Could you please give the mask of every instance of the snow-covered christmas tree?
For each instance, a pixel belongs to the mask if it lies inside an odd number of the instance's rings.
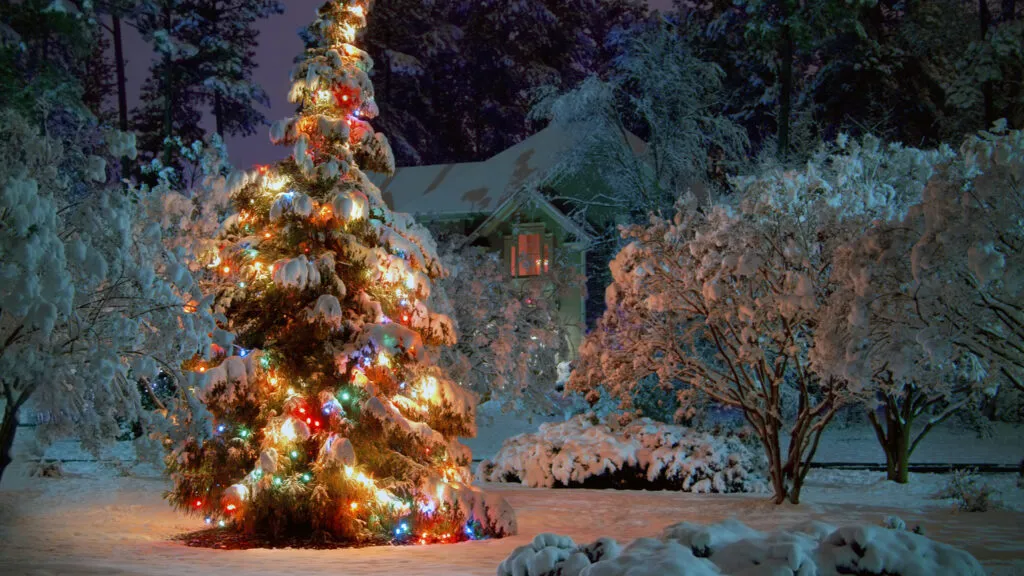
[[[378,114],[370,80],[371,58],[354,44],[371,0],[338,0],[324,3],[304,36],[307,48],[293,71],[290,99],[300,107],[297,116],[277,122],[270,133],[274,142],[293,146],[293,156],[273,167],[261,168],[234,194],[235,213],[224,222],[207,258],[211,285],[234,341],[223,338],[213,360],[196,359],[188,368],[205,374],[195,392],[211,416],[209,438],[189,437],[167,457],[174,485],[167,497],[177,508],[206,517],[209,523],[274,537],[310,535],[340,541],[449,542],[515,533],[515,519],[507,504],[469,485],[471,454],[456,438],[475,434],[473,395],[448,378],[431,362],[430,348],[455,342],[451,320],[426,308],[432,282],[443,274],[431,236],[407,215],[392,213],[362,170],[391,173],[395,165],[388,141],[367,122]]]

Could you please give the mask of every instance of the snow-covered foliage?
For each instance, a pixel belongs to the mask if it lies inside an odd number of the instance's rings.
[[[440,284],[444,292],[437,297],[457,325],[460,337],[455,346],[441,350],[440,360],[452,378],[473,390],[485,401],[495,399],[507,408],[515,404],[531,409],[545,410],[551,407],[555,394],[558,364],[570,356],[569,322],[558,310],[559,299],[566,292],[582,285],[583,280],[578,269],[556,254],[551,260],[548,274],[511,281],[499,255],[480,247],[460,246],[460,239],[449,239],[442,257],[449,274]],[[578,322],[570,328],[582,330]]]
[[[582,347],[581,359],[567,386],[596,402],[603,391],[623,401],[623,409],[631,409],[632,392],[643,378],[655,374],[661,384],[680,388],[680,403],[684,408],[700,393],[719,403],[740,408],[765,446],[776,496],[780,501],[791,489],[794,500],[814,453],[817,437],[849,395],[844,377],[816,370],[808,358],[828,296],[846,279],[836,276],[833,263],[840,246],[859,237],[871,221],[900,216],[930,175],[931,166],[920,161],[920,153],[867,138],[844,149],[824,149],[801,171],[768,168],[753,177],[736,179],[735,185],[743,191],[730,201],[705,208],[690,194],[680,199],[674,219],[652,217],[649,225],[623,228],[623,237],[630,242],[611,263],[613,282],[606,292],[607,312]],[[780,453],[778,435],[786,427],[794,436],[788,455]],[[784,409],[783,398],[793,397],[791,418]]]
[[[622,427],[593,423],[587,415],[578,415],[565,422],[541,424],[538,433],[523,434],[507,439],[493,460],[484,460],[476,470],[479,480],[493,482],[520,481],[531,487],[565,487],[610,486],[637,489],[660,488],[702,493],[760,492],[766,490],[759,457],[735,435],[720,437],[682,427],[641,419]]]
[[[1020,328],[1024,313],[1024,231],[1020,225],[1024,216],[1020,183],[1024,174],[1024,136],[1019,132],[984,132],[965,141],[958,154],[947,148],[933,153],[919,152],[910,173],[918,173],[912,186],[912,206],[877,222],[842,248],[834,262],[834,274],[840,279],[823,312],[811,359],[820,371],[836,375],[865,390],[871,418],[890,462],[890,478],[906,482],[906,460],[933,427],[972,402],[980,393],[994,394],[1000,384],[1011,383],[1021,387],[1024,382],[1024,341]],[[912,435],[908,432],[918,417],[927,417],[927,423]]]
[[[636,30],[614,63],[608,81],[593,75],[571,91],[541,100],[532,115],[547,118],[568,129],[574,141],[560,168],[566,175],[585,167],[596,169],[610,193],[591,196],[582,201],[581,208],[607,209],[612,206],[618,213],[641,217],[650,211],[670,210],[679,192],[689,187],[707,190],[712,169],[711,150],[718,149],[726,160],[736,160],[748,142],[744,130],[725,117],[717,114],[723,71],[717,65],[701,61],[679,33],[666,23],[649,30]],[[639,126],[647,136],[646,144],[627,132],[627,126]]]
[[[47,429],[52,433],[73,431],[90,446],[119,434],[118,420],[145,419],[136,382],[153,380],[162,372],[187,383],[193,379],[178,372],[182,360],[208,351],[212,316],[188,269],[184,251],[164,246],[163,207],[159,192],[104,182],[97,158],[110,158],[104,146],[88,140],[97,135],[83,117],[44,135],[16,113],[3,112],[0,177],[0,279],[0,339],[0,377],[9,419],[31,399],[34,410],[46,414]],[[98,135],[119,151],[126,150],[124,135]]]
[[[570,537],[547,533],[537,535],[532,542],[513,551],[498,567],[497,576],[545,576],[555,574],[563,576],[773,576],[783,574],[806,576],[838,576],[842,574],[857,574],[867,576],[926,576],[932,574],[956,574],[960,576],[982,576],[985,572],[980,563],[968,552],[911,532],[875,526],[846,526],[838,528],[815,521],[772,532],[757,531],[736,520],[704,526],[685,522],[667,527],[659,538],[638,538],[624,547],[611,538],[600,538],[591,544],[577,545]]]

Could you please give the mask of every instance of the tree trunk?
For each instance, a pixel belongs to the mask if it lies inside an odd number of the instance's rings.
[[[115,15],[112,18],[112,29],[114,45],[118,99],[119,129],[124,132],[128,132],[128,113],[126,89],[126,77],[121,28],[121,19]]]
[[[163,134],[165,139],[163,147],[164,148],[163,161],[165,166],[169,166],[172,158],[172,146],[169,140],[173,134],[173,80],[170,54],[164,54],[163,59],[164,68],[163,91],[163,116]],[[172,22],[172,15],[170,3],[164,6],[164,14],[163,12],[165,30],[170,33]]]
[[[786,482],[786,471],[782,460],[778,429],[767,426],[765,431],[765,435],[761,440],[764,445],[768,459],[768,464],[770,479],[774,493],[772,501],[776,504],[782,504],[786,499],[788,494]]]
[[[790,26],[788,22],[789,15],[788,0],[781,0],[780,4],[783,18],[781,49],[781,57],[779,77],[780,87],[780,99],[778,119],[778,148],[777,152],[780,159],[785,160],[788,156],[790,145],[790,124],[792,89],[792,65],[794,46]]]
[[[995,114],[992,81],[985,81],[982,86],[983,97],[984,129],[989,129],[996,119]],[[987,0],[978,0],[979,12],[979,17],[981,40],[984,41],[988,33],[991,22],[991,14],[988,8]]]
[[[1018,111],[1016,104],[1019,99],[1023,76],[1019,68],[1011,72],[1011,77],[1009,81],[1009,91],[1006,99],[1007,105],[1000,115],[1006,118],[1011,128],[1018,129],[1022,126],[1022,119]],[[1001,22],[1006,23],[1017,21],[1015,0],[1003,0],[1001,9],[1000,18]]]
[[[887,464],[887,479],[902,484],[907,484],[909,477],[909,452],[911,427],[912,421],[901,422],[898,415],[887,414],[887,441],[885,449]]]
[[[114,45],[118,103],[119,129],[123,132],[128,132],[128,113],[126,89],[126,77],[121,28],[121,20],[119,16],[112,14],[112,32]],[[121,158],[121,177],[126,178],[131,170],[129,158]]]
[[[218,92],[214,96],[214,111],[216,128],[215,126],[216,133],[223,139],[224,138],[223,115],[222,95]]]
[[[0,423],[0,480],[1,482],[5,470],[12,461],[11,452],[13,445],[18,424],[17,417],[16,418],[18,408],[8,400],[5,406],[2,423]]]
[[[884,409],[885,425],[884,430],[875,413],[869,413],[869,418],[885,454],[886,462],[887,479],[902,484],[907,483],[909,478],[909,461],[911,442],[911,431],[915,414],[914,405],[918,398],[914,388],[908,388],[898,395],[886,394]]]

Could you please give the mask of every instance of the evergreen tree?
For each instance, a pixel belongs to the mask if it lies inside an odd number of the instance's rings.
[[[195,27],[188,30],[196,36],[191,42],[197,47],[197,79],[203,100],[209,107],[215,119],[215,132],[220,135],[253,135],[266,121],[264,116],[256,107],[256,103],[269,108],[269,99],[265,91],[252,78],[256,65],[254,58],[259,32],[255,27],[257,21],[283,12],[283,6],[276,0],[200,0],[189,3],[189,11],[197,21]]]
[[[221,225],[219,249],[209,255],[210,285],[237,341],[222,341],[222,354],[213,363],[197,359],[188,366],[206,376],[197,393],[212,417],[210,437],[191,437],[176,447],[166,460],[175,485],[167,497],[178,508],[245,531],[273,536],[313,535],[346,541],[447,542],[514,533],[514,516],[502,499],[492,500],[471,485],[471,453],[456,437],[474,434],[475,396],[449,379],[431,362],[430,347],[456,342],[450,319],[425,307],[432,282],[444,273],[429,234],[407,215],[392,213],[361,170],[392,173],[395,165],[387,139],[367,123],[377,115],[368,54],[352,44],[365,22],[366,0],[337,0],[324,3],[305,35],[306,49],[292,73],[290,100],[299,105],[299,114],[276,123],[270,132],[277,143],[294,146],[291,159],[258,171],[234,197],[237,212]]]
[[[861,7],[855,12],[856,25],[825,39],[816,58],[820,65],[806,89],[814,107],[813,117],[825,137],[831,139],[841,132],[859,135],[870,133],[917,146],[936,145],[941,141],[958,139],[970,126],[954,107],[947,105],[947,81],[955,75],[955,64],[962,55],[961,39],[969,37],[974,29],[968,19],[949,17],[965,9],[959,0],[934,0],[930,2],[895,0],[881,0]]]
[[[454,134],[443,123],[448,105],[442,96],[441,87],[456,80],[456,63],[461,57],[458,46],[463,32],[451,21],[451,14],[447,4],[421,0],[394,0],[379,4],[369,16],[365,35],[367,50],[377,64],[373,72],[377,100],[390,112],[374,123],[389,134],[399,165],[416,165],[435,162],[450,155],[444,151]]]
[[[196,37],[197,20],[188,13],[189,6],[185,0],[142,0],[135,14],[135,22],[144,38],[153,44],[156,57],[150,68],[150,75],[143,84],[140,106],[134,111],[133,125],[139,136],[139,154],[146,160],[158,160],[164,166],[176,166],[180,141],[187,143],[202,139],[203,131],[199,124],[201,117],[199,106],[203,95],[198,91],[197,47],[188,41]]]
[[[497,0],[441,2],[426,0],[397,0],[385,3],[369,17],[367,35],[368,51],[381,65],[375,74],[380,100],[392,113],[378,124],[392,135],[399,164],[406,165],[469,161],[491,157],[536,131],[527,118],[537,89],[550,84],[561,89],[572,87],[592,71],[602,69],[615,50],[612,37],[647,12],[641,0],[534,0],[512,3]]]
[[[957,45],[960,49],[955,72],[949,82],[949,103],[972,119],[970,128],[989,129],[998,118],[1006,118],[1012,127],[1024,126],[1024,92],[1021,87],[1024,76],[1024,20],[1020,17],[1021,5],[1013,0],[1002,0],[997,8],[989,6],[989,0],[978,0],[970,10],[960,10],[972,31],[962,36],[972,39],[965,51],[961,42]]]

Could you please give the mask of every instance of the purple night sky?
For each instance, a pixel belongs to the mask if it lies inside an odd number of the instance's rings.
[[[288,77],[294,58],[303,48],[297,34],[298,30],[309,23],[323,0],[284,0],[285,13],[268,19],[262,22],[256,57],[259,67],[256,72],[256,80],[268,91],[272,108],[264,113],[271,122],[292,112],[286,98],[289,87]],[[288,155],[290,150],[272,145],[265,129],[252,136],[227,138],[232,162],[236,167],[246,169],[255,164],[267,164],[272,163]],[[129,106],[133,107],[137,104],[142,82],[146,76],[151,54],[148,47],[132,28],[127,28],[125,35],[126,68]],[[653,9],[668,9],[671,5],[671,0],[648,0]],[[211,123],[205,128],[212,130],[212,119],[207,118]]]

